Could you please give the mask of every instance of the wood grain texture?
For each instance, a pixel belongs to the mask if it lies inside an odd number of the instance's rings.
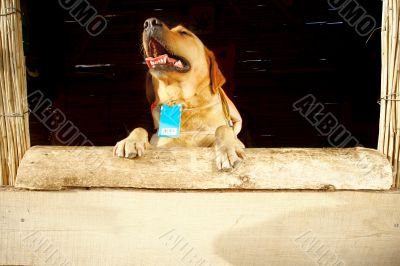
[[[400,192],[240,192],[179,192],[103,189],[50,192],[36,191],[18,191],[10,189],[0,191],[0,265],[193,265],[380,265],[399,265],[400,225]]]
[[[272,149],[246,149],[247,158],[238,169],[232,172],[218,172],[215,167],[213,149],[201,148],[150,149],[143,158],[132,160],[112,157],[112,147],[68,147],[38,146],[30,149],[24,157],[18,172],[16,186],[20,188],[51,190],[72,187],[121,187],[159,189],[270,189],[326,189],[349,190],[365,189],[380,190],[390,189],[392,182],[392,174],[391,167],[387,159],[377,151],[363,148],[345,149],[300,149],[296,148]]]

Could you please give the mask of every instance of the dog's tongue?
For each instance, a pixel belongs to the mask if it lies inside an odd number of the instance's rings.
[[[183,65],[181,61],[173,58],[171,58],[166,54],[160,56],[153,58],[154,57],[149,57],[145,59],[145,60],[147,64],[150,69],[155,67],[157,65],[167,65],[174,66],[179,68],[183,68]]]

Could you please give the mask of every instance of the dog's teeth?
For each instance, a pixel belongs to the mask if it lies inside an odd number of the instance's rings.
[[[183,68],[183,65],[181,61],[180,60],[176,62],[175,61],[174,66],[181,68]]]

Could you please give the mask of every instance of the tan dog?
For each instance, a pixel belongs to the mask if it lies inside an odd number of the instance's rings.
[[[207,49],[198,37],[181,25],[170,29],[162,22],[155,18],[145,20],[143,36],[143,45],[149,70],[147,89],[148,98],[154,103],[152,112],[155,128],[159,129],[160,107],[163,104],[171,105],[182,104],[181,127],[181,135],[177,138],[160,138],[156,133],[152,137],[150,143],[157,147],[215,147],[217,169],[222,170],[228,170],[236,167],[244,156],[244,146],[237,137],[242,127],[241,117],[237,109],[222,89],[225,79],[220,70],[213,53]],[[114,156],[129,158],[141,157],[149,146],[147,130],[141,128],[135,128],[127,138],[117,143],[114,149]]]

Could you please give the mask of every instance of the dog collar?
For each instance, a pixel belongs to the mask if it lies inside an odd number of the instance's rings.
[[[155,101],[151,104],[150,109],[151,107],[151,112],[153,112],[153,111],[157,106],[158,105],[156,101]]]
[[[183,111],[187,111],[198,110],[204,109],[215,106],[216,105],[220,103],[220,100],[218,100],[212,103],[207,104],[202,106],[194,107],[183,108]]]
[[[221,87],[218,89],[219,99],[213,103],[210,103],[202,106],[196,107],[183,108],[183,111],[188,111],[205,109],[216,105],[221,103],[222,105],[223,111],[229,127],[233,128],[233,122],[231,118],[229,107],[226,98],[227,97],[225,93],[222,89]],[[151,104],[151,113],[157,106],[161,105],[155,101]]]
[[[183,107],[183,111],[187,111],[198,110],[205,109],[216,105],[222,102],[219,100],[215,101],[215,102],[200,106],[196,107]],[[162,105],[156,102],[153,102],[150,107],[151,108],[151,112],[153,112],[153,111],[157,106]]]

